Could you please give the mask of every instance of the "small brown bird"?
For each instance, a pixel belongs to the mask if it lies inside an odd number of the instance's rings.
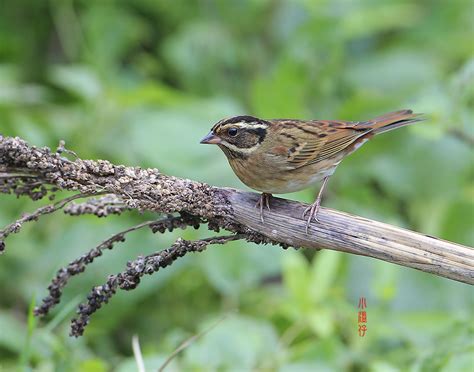
[[[251,188],[262,192],[260,200],[257,204],[260,208],[260,215],[263,223],[263,207],[270,209],[269,200],[272,194],[282,194],[298,191],[309,187],[322,180],[322,185],[314,203],[303,212],[303,219],[309,213],[306,226],[306,233],[313,218],[317,221],[317,213],[320,206],[322,193],[329,178],[342,160],[374,136],[422,120],[410,110],[402,110],[383,115],[367,121],[358,122],[344,121],[277,119],[265,120],[250,116],[238,116],[222,120],[215,124],[208,135],[201,140],[201,144],[217,144],[227,156],[230,166],[242,182]]]

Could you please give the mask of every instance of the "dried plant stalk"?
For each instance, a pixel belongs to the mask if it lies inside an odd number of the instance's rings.
[[[276,198],[272,199],[272,210],[265,213],[265,220],[263,224],[254,208],[258,194],[231,189],[213,187],[204,183],[164,175],[156,169],[146,169],[116,165],[104,160],[93,161],[80,159],[61,143],[55,153],[49,149],[30,146],[22,139],[0,136],[0,193],[11,193],[37,200],[47,196],[53,199],[59,190],[75,191],[75,195],[26,215],[0,231],[0,250],[4,249],[4,239],[8,234],[18,231],[23,223],[66,207],[66,213],[76,216],[91,214],[102,217],[129,211],[148,211],[162,214],[179,213],[181,217],[171,217],[172,227],[198,226],[205,222],[211,231],[226,230],[236,234],[222,238],[217,237],[190,242],[179,239],[171,248],[146,257],[140,257],[130,263],[126,271],[110,277],[104,286],[95,287],[88,298],[88,302],[79,308],[79,317],[73,322],[72,335],[80,335],[89,320],[89,316],[111,297],[117,288],[134,289],[144,274],[150,274],[170,264],[177,258],[189,252],[201,251],[211,244],[222,244],[235,239],[243,239],[260,244],[276,244],[284,247],[325,248],[374,258],[416,269],[461,282],[474,284],[474,249],[364,218],[324,208],[318,214],[319,222],[311,224],[309,232],[305,231],[305,221],[302,217],[305,204]],[[154,231],[164,232],[170,228],[161,221],[148,221],[133,227],[111,237],[60,271],[49,288],[50,294],[37,310],[37,314],[44,314],[59,301],[62,290],[71,276],[83,271],[86,265],[94,260],[101,252],[124,238],[124,234],[148,226]],[[69,202],[81,197],[90,197],[83,203],[66,206]],[[64,153],[72,155],[73,161],[63,157]]]

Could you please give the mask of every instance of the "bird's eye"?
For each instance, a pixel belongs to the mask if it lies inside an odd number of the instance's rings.
[[[233,127],[234,128],[229,128],[228,131],[228,135],[232,137],[235,137],[238,133],[238,129]]]

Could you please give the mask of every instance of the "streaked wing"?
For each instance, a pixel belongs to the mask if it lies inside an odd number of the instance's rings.
[[[332,157],[352,144],[355,140],[369,131],[371,129],[360,129],[355,126],[359,123],[338,121],[307,121],[303,127],[302,122],[284,122],[284,130],[293,138],[298,140],[289,148],[287,161],[290,169],[297,169]]]

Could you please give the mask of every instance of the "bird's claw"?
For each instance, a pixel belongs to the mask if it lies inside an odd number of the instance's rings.
[[[265,205],[269,212],[270,210],[270,206],[269,202],[270,198],[272,195],[271,194],[263,193],[262,193],[260,197],[255,206],[255,207],[260,209],[260,218],[262,223],[264,223],[263,213],[263,209],[264,205]]]
[[[311,205],[311,206],[306,208],[303,213],[302,217],[304,220],[309,211],[309,218],[307,219],[305,233],[308,234],[310,224],[313,219],[317,223],[321,222],[320,221],[318,217],[318,212],[320,208],[320,200],[317,200],[316,202]]]

